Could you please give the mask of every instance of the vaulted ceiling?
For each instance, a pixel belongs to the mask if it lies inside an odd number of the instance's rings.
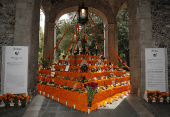
[[[108,21],[108,23],[113,23],[116,16],[121,8],[125,5],[127,0],[84,0],[85,6],[90,7],[90,8],[89,11],[90,12],[94,12],[90,10],[95,9],[96,9],[103,13],[106,17]],[[46,16],[49,15],[53,15],[54,18],[51,20],[55,20],[56,15],[58,14],[65,9],[66,9],[70,8],[70,12],[78,10],[78,6],[82,3],[82,0],[42,0],[42,7]],[[96,14],[99,15],[101,14]],[[68,10],[67,12],[69,12]]]

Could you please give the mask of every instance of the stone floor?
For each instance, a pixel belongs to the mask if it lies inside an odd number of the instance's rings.
[[[111,104],[107,104],[107,106],[105,107],[101,107],[97,110],[93,111],[89,114],[87,114],[83,112],[77,110],[66,106],[48,98],[38,94],[33,100],[32,102],[28,104],[26,108],[22,108],[20,107],[16,109],[12,107],[11,106],[8,110],[3,107],[0,108],[0,117],[170,117],[170,103],[166,104],[161,103],[159,104],[154,104],[156,103],[150,104],[148,104],[145,100],[136,98],[136,97],[131,94],[128,95],[128,96],[121,99],[119,99]]]

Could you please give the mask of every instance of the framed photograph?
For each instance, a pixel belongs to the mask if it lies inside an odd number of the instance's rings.
[[[114,73],[110,73],[111,78],[114,78]]]
[[[67,65],[65,69],[65,70],[67,73],[69,69],[69,65]]]
[[[102,67],[98,66],[98,71],[101,72],[101,68]]]
[[[55,72],[51,72],[51,77],[54,77],[55,76]]]

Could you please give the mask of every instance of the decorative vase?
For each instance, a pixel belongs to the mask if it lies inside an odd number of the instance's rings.
[[[163,104],[167,104],[167,100],[163,100]]]
[[[18,108],[18,104],[14,104],[14,108]]]
[[[160,102],[160,100],[156,100],[156,104],[159,104]]]
[[[148,103],[151,104],[152,104],[152,100],[148,100]]]
[[[9,108],[10,106],[10,104],[5,104],[5,108]]]

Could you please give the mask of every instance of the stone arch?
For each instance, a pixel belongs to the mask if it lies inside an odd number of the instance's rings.
[[[104,35],[105,39],[104,44],[104,53],[105,55],[104,56],[108,59],[109,59],[108,56],[109,56],[108,53],[108,47],[107,49],[108,41],[108,30],[107,32],[106,28],[108,25],[108,20],[105,14],[101,11],[97,9],[92,7],[88,7],[88,11],[97,15],[103,20],[105,30],[104,31]],[[77,11],[78,6],[73,6],[75,7],[70,7],[63,10],[58,13],[55,18],[55,25],[57,23],[59,18],[63,15],[69,12],[72,12]],[[55,29],[54,32],[55,34]]]
[[[108,24],[108,21],[104,13],[97,9],[96,8],[88,7],[88,11],[93,13],[97,15],[103,20],[105,26],[106,25]],[[73,6],[75,7],[70,7],[63,10],[58,13],[55,18],[55,23],[57,23],[58,19],[63,15],[69,12],[72,12],[77,11],[78,6]]]

